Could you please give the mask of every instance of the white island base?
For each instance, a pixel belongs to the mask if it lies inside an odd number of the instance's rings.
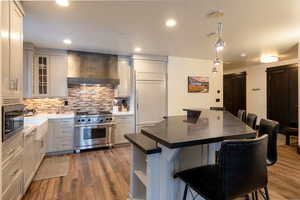
[[[149,154],[145,154],[140,148],[135,145],[132,145],[132,157],[131,180],[131,190],[129,196],[131,200],[182,200],[185,185],[182,181],[173,177],[174,173],[183,170],[215,163],[215,153],[220,147],[219,143],[214,143],[174,149],[170,149],[162,145],[158,145],[161,149],[161,153]],[[192,196],[189,191],[187,199],[192,200]],[[203,199],[199,195],[196,199]],[[197,193],[193,192],[195,196]]]

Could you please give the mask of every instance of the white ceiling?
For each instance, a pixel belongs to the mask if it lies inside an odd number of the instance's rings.
[[[282,59],[290,54],[283,54],[293,48],[300,38],[300,0],[200,0],[126,1],[121,1],[73,1],[70,6],[65,8],[57,6],[54,1],[24,1],[24,8],[26,13],[24,25],[24,37],[26,42],[31,42],[40,47],[81,50],[122,54],[131,54],[136,46],[143,48],[142,53],[146,54],[179,56],[209,59],[214,57],[213,46],[215,39],[206,37],[207,34],[216,30],[218,20],[206,18],[207,13],[216,8],[222,9],[225,13],[222,19],[224,23],[224,38],[227,44],[224,56],[225,61],[232,61],[240,63],[250,63],[257,62],[262,53],[280,53]],[[176,18],[177,26],[171,29],[164,26],[167,18]],[[69,38],[73,41],[72,45],[67,46],[61,42],[64,38]],[[246,58],[239,57],[242,52],[248,53]]]

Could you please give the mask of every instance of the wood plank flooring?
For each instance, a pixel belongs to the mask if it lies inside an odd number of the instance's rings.
[[[130,147],[123,147],[121,148],[115,148],[111,150],[105,150],[86,152],[79,154],[72,154],[69,174],[65,177],[45,180],[33,182],[22,200],[126,200],[128,196],[130,180]],[[273,200],[293,200],[300,199],[300,155],[296,153],[295,147],[287,146],[279,146],[279,160],[277,164],[269,168],[269,187],[271,198]]]

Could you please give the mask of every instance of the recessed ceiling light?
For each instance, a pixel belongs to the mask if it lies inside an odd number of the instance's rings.
[[[245,53],[241,53],[240,56],[242,57],[246,57],[248,55]]]
[[[56,0],[56,3],[60,6],[64,7],[68,7],[70,4],[69,0]]]
[[[261,59],[261,63],[270,63],[277,62],[279,60],[278,56],[272,55],[265,55],[267,56],[262,56]]]
[[[64,39],[63,42],[68,45],[72,44],[72,41],[69,39]]]
[[[142,49],[139,47],[137,47],[133,50],[136,52],[141,52]]]
[[[177,23],[176,20],[172,19],[168,19],[166,22],[166,26],[168,27],[172,27],[176,26]]]

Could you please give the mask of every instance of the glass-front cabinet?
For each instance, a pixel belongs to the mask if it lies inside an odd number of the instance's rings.
[[[49,67],[49,56],[41,55],[37,55],[35,58],[36,65],[35,66],[35,76],[34,76],[36,80],[34,80],[35,86],[35,92],[34,90],[35,96],[47,96],[49,92]]]

